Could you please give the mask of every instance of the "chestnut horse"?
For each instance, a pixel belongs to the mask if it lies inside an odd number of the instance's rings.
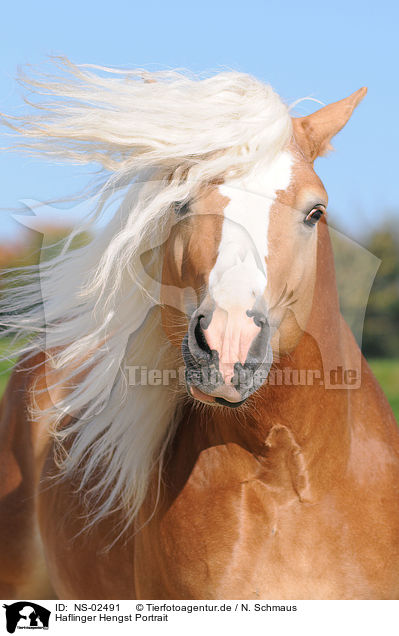
[[[270,88],[243,74],[227,73],[199,81],[166,72],[146,81],[73,67],[70,82],[35,80],[34,88],[55,94],[57,107],[44,105],[36,118],[4,120],[32,146],[50,154],[84,162],[98,161],[110,176],[94,218],[115,184],[129,187],[117,212],[88,244],[41,265],[37,281],[12,291],[19,309],[26,298],[25,313],[10,311],[9,330],[37,334],[13,372],[1,406],[0,588],[3,598],[152,599],[391,599],[399,597],[399,437],[392,411],[340,313],[326,213],[328,195],[313,168],[314,160],[329,148],[330,140],[346,123],[366,92],[365,88],[306,117],[291,118],[287,108]],[[350,372],[338,386],[328,380],[335,368]],[[34,301],[34,290],[41,294],[42,306]],[[186,385],[179,382],[183,365]]]

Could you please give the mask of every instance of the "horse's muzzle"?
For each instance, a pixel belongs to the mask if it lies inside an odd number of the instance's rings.
[[[193,315],[190,321],[188,330],[182,344],[182,351],[186,369],[186,380],[188,391],[194,398],[206,403],[210,403],[233,407],[239,406],[266,381],[272,361],[272,352],[270,342],[270,328],[263,302],[257,302],[253,308],[246,311],[236,308],[230,312],[222,310],[215,305],[201,306]]]

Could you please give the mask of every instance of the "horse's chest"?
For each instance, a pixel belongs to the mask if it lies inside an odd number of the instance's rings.
[[[149,532],[144,540],[137,539],[136,577],[139,594],[144,597],[201,598],[370,598],[399,597],[399,556],[394,544],[394,537],[398,538],[398,519],[388,528],[385,520],[381,537],[381,527],[367,517],[367,510],[359,510],[356,517],[350,519],[344,502],[334,496],[316,504],[300,502],[299,497],[286,499],[257,480],[242,483],[234,487],[198,490],[192,499],[193,493],[183,492],[163,518],[154,536]],[[384,572],[379,565],[389,559],[389,564]]]
[[[81,598],[205,598],[226,599],[241,598],[291,599],[340,598],[399,598],[399,497],[393,480],[379,480],[372,491],[353,479],[332,486],[327,494],[314,496],[294,471],[280,472],[278,479],[270,473],[257,476],[254,462],[231,449],[222,470],[218,469],[225,453],[220,451],[213,472],[209,462],[199,462],[174,497],[162,497],[157,514],[126,542],[122,540],[109,551],[102,551],[115,526],[112,519],[99,525],[95,534],[76,538],[79,515],[70,516],[60,527],[55,521],[64,518],[63,505],[66,485],[42,493],[42,533],[52,571],[52,580],[60,597]],[[153,511],[152,504],[144,514],[143,522]]]

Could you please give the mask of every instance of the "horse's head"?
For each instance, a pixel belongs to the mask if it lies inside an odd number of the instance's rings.
[[[162,283],[167,290],[171,286],[194,289],[197,297],[196,305],[185,304],[180,311],[165,302],[163,308],[163,324],[170,341],[181,347],[186,368],[187,387],[192,396],[202,402],[238,406],[265,381],[274,356],[281,356],[294,350],[304,330],[311,311],[316,270],[318,222],[326,216],[327,194],[313,167],[314,159],[328,149],[330,140],[345,124],[367,90],[361,89],[348,98],[325,107],[310,116],[293,119],[293,135],[289,144],[270,161],[260,162],[246,176],[229,178],[200,187],[191,200],[175,206],[176,222],[165,247]]]

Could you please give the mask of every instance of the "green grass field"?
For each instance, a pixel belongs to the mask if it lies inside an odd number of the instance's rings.
[[[375,359],[368,361],[376,377],[383,389],[390,403],[396,418],[399,424],[399,359]],[[15,357],[13,357],[10,342],[5,339],[0,340],[0,357],[8,356],[7,360],[0,361],[0,396],[2,395],[6,386],[10,373],[11,368],[15,361]]]
[[[374,374],[382,387],[387,397],[394,412],[397,421],[399,424],[399,359],[376,359],[368,361]]]

